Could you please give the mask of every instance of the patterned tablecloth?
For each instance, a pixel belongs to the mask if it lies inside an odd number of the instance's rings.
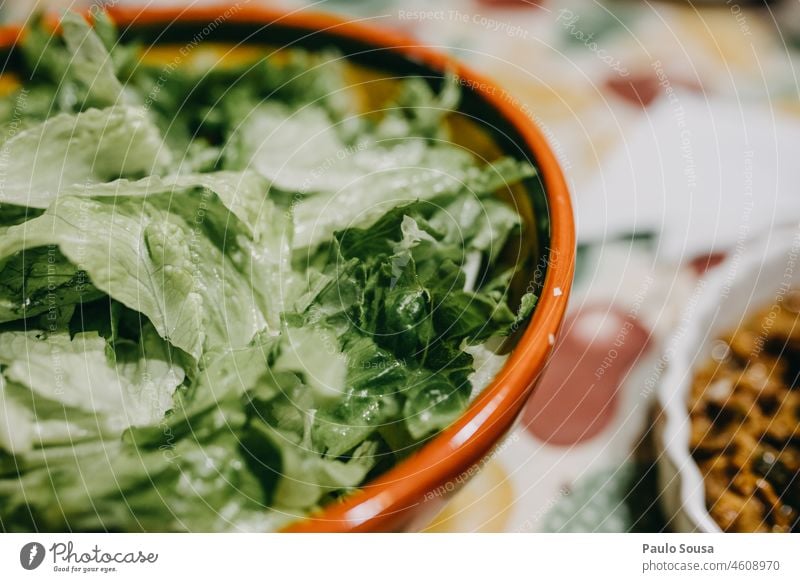
[[[491,76],[533,114],[561,161],[574,194],[580,245],[575,289],[565,327],[551,364],[518,425],[475,478],[456,494],[429,529],[435,531],[652,531],[664,528],[669,520],[660,510],[649,430],[654,414],[653,393],[664,367],[663,346],[700,274],[738,241],[780,222],[800,218],[800,197],[785,189],[800,182],[800,165],[777,161],[795,159],[800,143],[800,108],[796,69],[800,32],[797,0],[756,8],[735,0],[696,7],[687,2],[601,2],[570,0],[331,0],[317,3],[283,0],[279,4],[335,11],[397,29],[458,56]],[[31,5],[5,3],[5,19],[19,18]]]

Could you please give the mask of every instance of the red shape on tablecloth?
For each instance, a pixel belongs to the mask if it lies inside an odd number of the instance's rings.
[[[605,80],[605,87],[618,97],[632,105],[646,108],[661,95],[665,93],[665,89],[661,86],[661,82],[655,74],[648,72],[632,73],[628,76],[612,75]],[[703,89],[699,82],[681,77],[666,77],[671,87],[697,93],[702,93]]]
[[[612,420],[617,409],[619,389],[631,368],[648,347],[649,332],[637,319],[634,311],[626,312],[616,307],[598,305],[585,308],[569,316],[564,325],[564,333],[557,346],[544,375],[523,413],[523,422],[530,433],[549,444],[568,446],[588,440],[602,431]]]
[[[702,276],[708,271],[722,263],[726,257],[726,253],[722,252],[716,252],[696,257],[689,262],[689,267],[694,271],[697,276]]]
[[[632,75],[625,77],[615,75],[606,80],[605,85],[610,91],[631,104],[646,107],[650,105],[659,94],[659,80],[653,75]]]

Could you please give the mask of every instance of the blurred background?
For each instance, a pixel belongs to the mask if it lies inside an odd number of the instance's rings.
[[[559,157],[573,193],[579,242],[576,284],[569,311],[552,363],[516,429],[497,449],[478,476],[456,494],[429,529],[435,531],[657,531],[670,528],[670,517],[660,509],[651,430],[656,414],[654,392],[664,366],[665,344],[697,287],[698,278],[751,237],[800,220],[800,162],[800,107],[797,64],[800,56],[800,1],[746,2],[742,0],[689,2],[557,0],[332,0],[316,2],[285,0],[267,2],[289,8],[324,10],[400,30],[422,42],[454,54],[495,79],[531,114]],[[0,22],[22,22],[36,9],[61,10],[89,5],[93,2],[5,0],[0,5]],[[193,5],[205,3],[161,0],[150,5]],[[255,4],[266,0],[239,0],[238,4]],[[110,0],[106,4],[149,4]]]

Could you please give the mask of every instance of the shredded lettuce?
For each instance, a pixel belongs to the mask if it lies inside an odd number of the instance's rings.
[[[72,337],[66,332],[44,335],[39,332],[5,332],[0,335],[0,360],[5,367],[4,376],[7,383],[4,400],[24,410],[19,416],[31,424],[22,433],[8,434],[16,442],[11,452],[30,451],[39,435],[45,442],[79,440],[88,434],[120,437],[126,428],[133,426],[144,426],[159,422],[172,407],[172,395],[184,379],[184,372],[178,364],[170,361],[168,349],[149,324],[143,331],[139,342],[112,346],[96,332],[82,332]],[[50,412],[44,425],[37,416],[42,409]],[[23,440],[19,434],[29,435]],[[74,435],[70,427],[76,428]]]
[[[46,209],[57,196],[61,188],[107,181],[122,177],[139,177],[162,172],[171,160],[171,153],[164,148],[158,129],[149,121],[143,109],[126,106],[115,106],[104,109],[92,109],[76,114],[60,113],[39,124],[19,132],[3,143],[3,155],[0,159],[0,174],[4,177],[0,191],[0,203]]]
[[[513,308],[508,285],[521,266],[502,257],[524,227],[518,211],[496,194],[536,174],[529,163],[504,157],[485,164],[451,141],[446,119],[459,105],[459,82],[448,77],[436,91],[423,79],[400,80],[382,115],[361,115],[357,90],[348,86],[345,60],[335,52],[290,50],[245,65],[162,67],[140,63],[136,44],[119,43],[111,21],[99,15],[93,29],[77,15],[67,15],[61,37],[35,22],[22,46],[24,90],[0,99],[0,122],[8,128],[0,145],[0,530],[257,531],[277,529],[354,491],[453,422],[502,367],[506,357],[495,348],[529,316],[537,300],[530,292]]]

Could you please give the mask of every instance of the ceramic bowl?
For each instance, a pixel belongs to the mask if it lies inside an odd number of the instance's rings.
[[[226,7],[159,8],[151,6],[146,8],[117,7],[108,9],[124,38],[134,39],[147,46],[221,43],[242,48],[298,46],[312,50],[333,46],[352,62],[391,77],[419,75],[435,83],[448,71],[454,71],[461,80],[463,96],[459,116],[470,121],[471,129],[463,129],[473,148],[493,150],[535,163],[539,175],[526,183],[516,200],[534,238],[525,250],[530,282],[541,296],[535,312],[502,370],[456,422],[407,459],[344,500],[288,527],[291,532],[417,530],[438,511],[445,497],[435,492],[450,492],[479,466],[482,460],[510,428],[530,394],[552,348],[564,314],[573,274],[575,249],[573,217],[567,188],[556,158],[533,120],[518,104],[491,81],[474,72],[451,57],[398,34],[368,24],[348,22],[329,15],[302,11],[289,13],[257,6],[233,5]],[[0,38],[7,52],[16,40],[18,31],[5,29]],[[483,136],[471,135],[477,126]]]

